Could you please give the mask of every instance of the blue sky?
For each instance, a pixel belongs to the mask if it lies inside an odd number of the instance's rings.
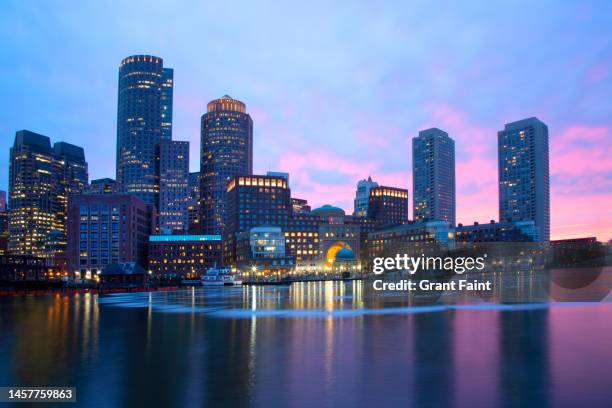
[[[549,125],[551,141],[552,208],[553,236],[597,235],[603,239],[612,238],[612,167],[610,142],[612,135],[612,2],[439,2],[307,2],[87,2],[3,1],[0,5],[0,92],[0,149],[5,164],[0,167],[0,189],[8,187],[8,153],[16,130],[27,129],[85,147],[91,178],[114,177],[116,129],[117,70],[120,60],[127,55],[146,53],[164,57],[165,65],[175,69],[174,139],[191,141],[191,170],[199,169],[199,121],[208,101],[227,93],[245,102],[255,124],[255,172],[290,171],[293,195],[308,199],[314,206],[329,202],[351,211],[356,180],[370,176],[382,183],[411,188],[410,140],[422,128],[437,126],[447,131],[457,144],[458,222],[497,218],[496,132],[507,122],[535,115]],[[576,215],[575,208],[590,208],[585,214]]]

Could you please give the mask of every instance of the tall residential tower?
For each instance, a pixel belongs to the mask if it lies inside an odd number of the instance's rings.
[[[435,128],[420,131],[418,137],[413,138],[412,143],[413,171],[413,216],[415,220],[441,220],[448,221],[451,225],[455,225],[456,210],[455,189],[455,144],[445,131]]]
[[[538,241],[550,241],[550,203],[549,180],[549,154],[548,129],[545,123],[533,117],[506,124],[503,130],[498,132],[499,205],[499,214],[500,222],[526,221],[534,221],[538,232]]]
[[[221,98],[208,103],[207,111],[201,119],[200,196],[200,229],[205,234],[222,234],[225,216],[225,201],[228,184],[236,175],[247,176],[252,174],[253,162],[253,123],[244,103],[226,95]]]

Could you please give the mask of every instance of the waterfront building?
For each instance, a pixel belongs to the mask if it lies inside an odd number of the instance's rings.
[[[143,267],[147,267],[147,253],[149,236],[155,229],[155,223],[157,217],[155,207],[147,204],[135,195],[119,194],[109,194],[105,195],[78,195],[70,197],[68,212],[68,257],[69,271],[78,277],[87,278],[92,278],[99,273],[108,265],[126,262],[135,262]]]
[[[368,213],[369,202],[370,192],[371,188],[378,187],[378,183],[374,181],[369,176],[368,179],[360,180],[357,185],[356,193],[354,201],[354,210],[353,215],[360,217],[366,217]]]
[[[159,182],[159,192],[157,206],[159,217],[158,227],[160,231],[166,232],[179,231],[188,231],[189,227],[189,216],[188,209],[190,197],[189,184],[189,142],[185,141],[180,141],[162,140],[157,147],[157,170]]]
[[[377,257],[394,257],[398,254],[405,254],[414,257],[448,251],[454,249],[455,245],[455,231],[448,221],[419,221],[411,223],[393,226],[376,230],[368,234],[365,247],[365,257],[367,266],[371,269],[373,259]]]
[[[135,55],[123,59],[119,68],[118,95],[116,178],[119,192],[133,194],[137,196],[149,205],[157,205],[158,185],[156,171],[156,145],[163,140],[171,140],[172,107],[172,72],[164,68],[162,58],[149,55]]]
[[[252,175],[253,161],[253,123],[244,103],[226,95],[221,98],[210,102],[207,106],[207,112],[201,117],[200,198],[200,229],[207,234],[222,234],[225,217],[226,192],[229,182],[237,175],[248,176]]]
[[[416,221],[433,220],[443,220],[455,225],[456,209],[455,182],[455,144],[453,139],[449,137],[447,133],[437,128],[433,128],[420,131],[418,136],[412,139],[413,175],[413,216]]]
[[[55,268],[48,266],[45,258],[26,255],[0,254],[0,282],[33,281],[45,280],[53,278],[60,278]]]
[[[56,143],[52,149],[49,137],[25,130],[16,132],[14,144],[10,151],[9,184],[10,205],[9,220],[9,252],[16,255],[27,255],[43,257],[49,255],[46,250],[50,239],[56,240],[56,236],[49,236],[58,230],[65,240],[67,200],[70,195],[80,193],[88,183],[87,165],[82,148],[63,142]]]
[[[550,248],[552,252],[552,263],[557,267],[599,267],[609,265],[610,254],[608,246],[601,242],[597,241],[596,237],[583,237],[581,238],[575,238],[556,240],[550,240]]]
[[[367,217],[382,226],[400,224],[408,222],[408,190],[399,188],[383,186],[379,186],[370,188]]]
[[[283,230],[285,237],[287,255],[294,258],[297,266],[307,269],[313,269],[317,267],[320,258],[319,247],[319,226],[322,221],[319,216],[306,213],[294,213],[291,218],[289,224],[285,226]]]
[[[200,172],[190,172],[188,180],[189,196],[188,205],[187,207],[189,223],[189,232],[195,232],[199,231],[199,222],[200,200]]]
[[[280,227],[274,227],[267,226],[263,227],[256,227],[249,230],[238,233],[236,237],[236,266],[241,272],[246,273],[252,278],[257,279],[257,277],[275,275],[278,277],[282,274],[292,271],[294,267],[294,258],[286,253],[286,243],[284,234]]]
[[[198,279],[210,268],[214,266],[220,266],[222,261],[222,240],[220,235],[189,235],[149,235],[148,250],[148,268],[154,277],[166,279]]]
[[[227,188],[226,236],[230,238],[233,233],[248,230],[254,227],[265,226],[285,227],[289,224],[292,213],[290,190],[285,178],[270,176],[240,176],[233,177]]]
[[[496,222],[492,219],[490,223],[482,224],[476,222],[472,225],[464,225],[459,223],[456,228],[456,242],[529,242],[536,241],[538,235],[537,230],[533,221],[501,222]]]
[[[286,178],[271,176],[244,176],[240,175],[233,178],[227,187],[225,228],[224,239],[226,243],[225,260],[230,263],[236,259],[236,233],[247,231],[254,227],[266,226],[285,227],[289,224],[292,213],[290,191]]]
[[[110,178],[102,178],[98,179],[91,180],[90,185],[82,192],[85,194],[111,194],[116,193],[116,183],[114,179]]]
[[[533,117],[506,124],[504,130],[498,131],[499,208],[499,214],[500,222],[533,221],[538,229],[538,240],[546,242],[550,241],[550,202],[549,179],[549,152],[548,127],[537,118]]]
[[[329,269],[333,269],[337,259],[337,254],[343,249],[350,249],[356,260],[359,257],[361,244],[360,239],[360,229],[358,225],[352,224],[346,224],[343,222],[334,224],[326,223],[319,224],[319,252],[323,267]]]

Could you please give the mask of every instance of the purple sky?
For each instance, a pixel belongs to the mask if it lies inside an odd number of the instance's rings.
[[[210,2],[98,2],[89,6],[85,2],[3,1],[0,5],[1,72],[0,149],[5,158],[0,169],[0,189],[8,188],[8,152],[16,130],[24,128],[85,147],[91,178],[115,177],[117,70],[122,57],[143,52],[163,57],[166,65],[175,69],[174,139],[191,141],[191,169],[199,169],[199,121],[207,102],[226,93],[245,102],[255,124],[255,172],[290,171],[293,195],[308,199],[314,206],[330,202],[351,211],[356,181],[369,175],[381,183],[409,188],[412,196],[410,140],[421,129],[436,125],[457,141],[457,222],[497,220],[496,132],[507,122],[534,115],[549,125],[551,142],[552,234],[555,238],[590,235],[612,239],[612,2],[487,2],[419,3],[407,6],[402,2],[289,2],[285,5],[262,2]]]

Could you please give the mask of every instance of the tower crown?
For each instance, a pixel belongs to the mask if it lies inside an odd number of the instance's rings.
[[[218,99],[212,101],[208,103],[207,108],[207,112],[220,111],[231,111],[243,113],[246,113],[246,105],[242,102],[236,99],[234,99],[228,95],[224,95],[224,96]]]

